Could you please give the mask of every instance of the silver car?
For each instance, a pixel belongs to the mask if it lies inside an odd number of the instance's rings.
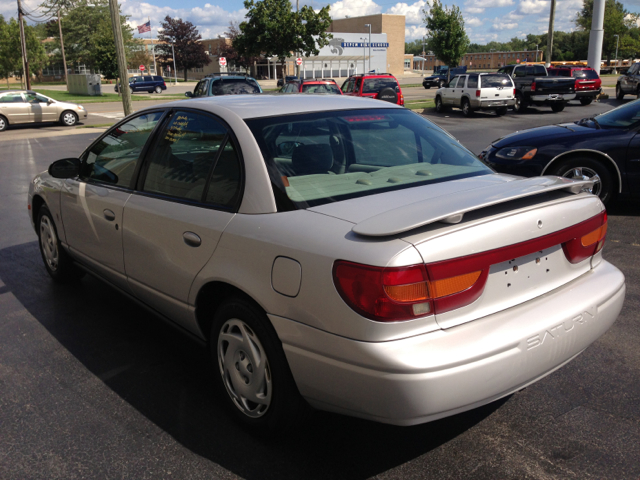
[[[9,125],[18,124],[48,122],[57,122],[64,126],[74,126],[81,119],[87,119],[87,110],[82,106],[77,104],[57,101],[34,91],[14,91],[0,92],[0,131],[6,130]]]
[[[183,101],[144,109],[124,119],[92,143],[80,157],[58,160],[31,182],[28,200],[29,214],[39,238],[44,265],[55,282],[76,281],[88,271],[147,307],[210,350],[221,398],[241,421],[258,428],[282,428],[294,425],[307,406],[391,424],[414,425],[472,409],[520,390],[569,362],[607,331],[620,312],[626,292],[623,274],[601,256],[608,222],[601,200],[586,191],[591,182],[554,177],[522,178],[494,173],[445,131],[415,113],[389,103],[361,98],[257,95]]]
[[[438,89],[435,98],[435,108],[440,114],[450,107],[460,108],[464,116],[470,116],[474,111],[483,110],[494,110],[498,116],[505,115],[510,107],[515,104],[515,86],[511,77],[501,73],[473,73],[456,75],[448,84]]]

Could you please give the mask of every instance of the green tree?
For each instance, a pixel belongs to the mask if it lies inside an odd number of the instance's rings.
[[[108,47],[109,40],[115,56],[115,49],[108,0],[78,0],[74,2],[67,1],[65,8],[61,10],[62,20],[62,27],[67,65],[84,65],[90,69],[99,69],[107,76],[112,76],[104,72],[111,71],[110,63],[102,57],[106,55],[111,58]],[[51,48],[52,61],[62,64],[62,61],[58,25],[57,21],[52,21],[47,24],[47,35],[52,37]],[[138,49],[141,42],[133,37],[133,32],[127,23],[128,16],[120,15],[122,33],[127,57],[132,50]]]
[[[8,84],[8,77],[13,73],[21,77],[23,76],[22,52],[21,48],[20,39],[19,23],[15,18],[11,18],[9,22],[5,21],[4,17],[0,15],[0,78],[6,78]],[[29,62],[30,73],[41,72],[48,62],[48,58],[44,48],[34,28],[26,24],[24,29],[27,54]]]
[[[240,34],[239,22],[230,22],[228,29],[224,34],[226,40],[220,43],[217,54],[227,59],[227,64],[230,66],[239,66],[248,69],[256,62],[260,60],[258,56],[241,56],[233,45],[235,40]]]
[[[307,57],[319,54],[319,49],[327,45],[333,36],[326,32],[332,22],[329,14],[330,6],[325,6],[316,13],[311,6],[304,6],[297,12],[293,12],[290,0],[245,0],[244,5],[247,10],[246,20],[240,24],[240,33],[233,42],[233,46],[240,56],[249,57],[263,55],[268,57],[277,56],[282,63],[285,58],[291,57],[296,51]]]
[[[636,22],[638,18],[638,14],[632,14],[625,9],[622,3],[615,0],[606,0],[605,6],[604,25],[603,24],[604,32],[602,52],[609,62],[615,54],[617,40],[613,35],[619,35],[620,42],[627,45],[626,38],[631,28],[637,28]],[[575,22],[577,27],[581,30],[587,32],[591,31],[591,27],[593,12],[593,0],[584,0],[582,9],[578,13]]]
[[[433,0],[433,3],[426,2],[429,7],[429,11],[423,9],[425,25],[427,29],[427,36],[429,49],[433,51],[436,57],[451,67],[457,66],[462,56],[467,52],[470,42],[464,28],[464,20],[460,9],[454,5],[445,8],[439,0]]]
[[[158,36],[159,43],[156,47],[156,51],[159,55],[161,61],[165,64],[172,65],[172,49],[171,45],[174,41],[175,61],[177,70],[184,70],[184,79],[186,82],[189,69],[198,68],[208,65],[211,61],[205,51],[204,45],[199,42],[202,37],[196,28],[191,22],[167,16],[161,24],[163,30]]]

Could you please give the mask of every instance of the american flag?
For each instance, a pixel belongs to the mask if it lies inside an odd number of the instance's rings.
[[[139,33],[143,33],[148,32],[151,30],[150,25],[150,19],[148,22],[142,25],[138,26],[137,27]]]

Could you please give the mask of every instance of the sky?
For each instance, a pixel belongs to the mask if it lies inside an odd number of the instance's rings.
[[[472,43],[485,44],[491,41],[505,42],[514,37],[525,37],[528,33],[537,34],[546,33],[548,29],[550,0],[463,0],[456,2],[444,1],[444,5],[457,5],[462,11],[467,33]],[[148,38],[149,33],[138,35],[135,27],[151,19],[152,35],[156,36],[161,22],[167,15],[189,21],[196,25],[203,38],[215,38],[226,31],[230,22],[242,21],[246,12],[242,0],[217,0],[213,4],[197,0],[153,0],[149,1],[131,0],[119,0],[123,13],[130,16],[129,23],[136,33],[136,37]],[[426,31],[423,20],[424,16],[423,10],[429,8],[425,0],[419,0],[414,3],[395,2],[390,0],[339,0],[331,3],[330,15],[335,19],[380,13],[402,14],[406,17],[405,40],[410,41],[422,38]],[[555,30],[571,31],[575,29],[575,18],[584,0],[556,0]],[[13,0],[0,0],[0,13],[7,18],[17,16],[17,2]],[[634,13],[640,13],[640,0],[622,2],[626,9]],[[315,0],[300,0],[300,6],[309,5],[317,10],[328,3]],[[28,9],[34,10],[42,0],[22,0]]]

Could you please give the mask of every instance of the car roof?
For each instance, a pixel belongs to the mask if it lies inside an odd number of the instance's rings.
[[[220,115],[235,115],[243,119],[338,110],[363,109],[385,109],[398,108],[404,110],[404,108],[392,103],[370,98],[341,96],[342,95],[310,95],[252,94],[244,95],[226,95],[182,100],[148,108],[149,110],[161,107],[182,108],[196,108]]]

